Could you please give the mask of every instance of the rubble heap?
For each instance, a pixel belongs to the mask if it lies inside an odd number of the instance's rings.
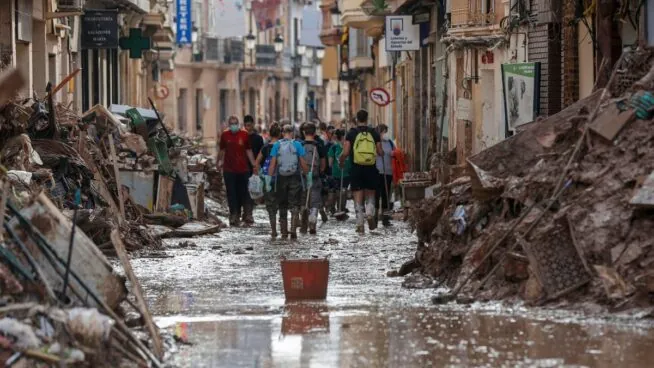
[[[590,300],[619,307],[651,305],[654,291],[654,174],[654,94],[654,68],[650,69],[654,55],[653,50],[639,50],[624,55],[616,67],[608,87],[576,103],[557,114],[536,122],[518,134],[468,159],[466,172],[440,188],[433,197],[425,200],[411,212],[410,219],[420,239],[415,259],[422,271],[454,288],[451,297],[489,299],[519,297],[532,303],[542,303],[565,296],[574,301]]]
[[[51,97],[7,100],[21,87],[21,76],[14,69],[0,73],[0,185],[0,346],[0,360],[9,366],[26,359],[26,366],[44,365],[125,366],[146,366],[161,367],[166,350],[160,334],[151,317],[138,280],[133,273],[127,252],[160,247],[165,236],[187,237],[219,231],[220,225],[207,227],[201,230],[175,229],[191,219],[201,219],[205,217],[204,193],[216,166],[211,157],[204,154],[197,142],[169,134],[157,111],[118,105],[107,107],[98,105],[81,115],[60,104],[55,104]],[[119,276],[105,255],[117,256],[126,277]],[[164,231],[157,235],[150,224],[164,225]]]

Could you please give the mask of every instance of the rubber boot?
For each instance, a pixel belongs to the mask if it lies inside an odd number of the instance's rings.
[[[281,239],[288,239],[289,234],[288,227],[288,219],[285,217],[281,218],[280,216],[280,221],[279,219],[280,225]]]
[[[375,230],[377,227],[378,221],[377,210],[374,209],[374,204],[367,204],[366,207],[366,217],[368,224],[369,230]]]
[[[253,213],[253,204],[248,203],[248,204],[243,205],[243,213],[242,222],[246,225],[250,226],[254,224]]]
[[[291,221],[290,238],[293,240],[297,239],[297,229],[299,220],[299,216],[298,212],[292,212],[291,215]]]
[[[365,220],[365,211],[363,206],[361,205],[356,205],[355,203],[356,221],[357,225],[356,226],[356,232],[362,234],[366,233],[365,232],[365,228],[364,224]]]
[[[337,198],[336,193],[332,192],[329,192],[327,198],[327,203],[325,207],[328,209],[329,214],[333,216],[335,214],[336,210],[336,206]]]
[[[316,234],[316,229],[318,212],[319,212],[317,208],[312,208],[310,211],[308,219],[308,223],[309,233],[313,235],[314,234]]]
[[[272,239],[276,239],[278,234],[277,235],[277,231],[276,226],[277,228],[276,219],[276,214],[272,213],[273,214],[269,214],[269,217],[271,229],[271,237]]]
[[[231,214],[229,218],[229,221],[230,227],[238,227],[240,224],[239,216],[236,214]]]
[[[392,225],[392,223],[390,221],[390,216],[388,215],[382,215],[382,225],[385,227],[391,227]]]
[[[301,213],[301,219],[299,225],[301,234],[305,234],[307,233],[308,225],[308,210],[302,210]]]

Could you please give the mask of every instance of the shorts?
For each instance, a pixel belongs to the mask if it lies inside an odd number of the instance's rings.
[[[369,190],[376,190],[378,186],[378,179],[379,173],[375,165],[363,165],[353,164],[350,173],[350,183],[352,191]]]

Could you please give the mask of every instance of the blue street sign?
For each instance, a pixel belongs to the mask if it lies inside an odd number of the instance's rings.
[[[192,44],[192,27],[191,4],[192,0],[176,0],[176,42],[181,45],[188,44]]]

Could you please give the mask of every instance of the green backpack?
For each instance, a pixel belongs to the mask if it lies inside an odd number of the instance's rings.
[[[363,132],[359,132],[356,137],[354,142],[353,153],[353,160],[355,164],[369,166],[375,165],[376,161],[376,144],[374,140],[373,136],[370,132],[367,131]]]

